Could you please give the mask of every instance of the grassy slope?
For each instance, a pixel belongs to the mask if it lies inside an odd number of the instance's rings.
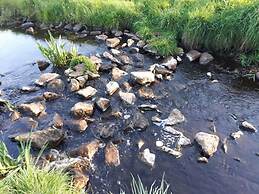
[[[259,63],[258,55],[259,51],[259,1],[255,0],[151,0],[135,0],[131,1],[123,0],[61,0],[57,1],[49,0],[0,0],[0,4],[7,8],[5,12],[5,18],[13,14],[33,17],[40,21],[50,23],[64,21],[62,22],[82,23],[91,26],[104,27],[108,29],[117,28],[130,28],[137,32],[142,36],[155,48],[163,55],[169,55],[177,52],[177,45],[181,44],[188,48],[206,49],[216,52],[242,54],[241,62],[246,63]],[[251,58],[247,58],[250,54]]]

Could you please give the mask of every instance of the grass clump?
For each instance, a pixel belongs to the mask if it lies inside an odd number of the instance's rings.
[[[19,156],[15,159],[10,156],[6,147],[4,143],[0,141],[0,175],[5,178],[0,180],[0,193],[11,194],[33,193],[42,194],[80,194],[73,187],[68,175],[61,171],[54,170],[48,171],[41,169],[36,166],[39,158],[33,159],[30,154],[30,143],[27,143],[21,147]]]
[[[79,64],[84,64],[86,70],[96,73],[97,72],[96,67],[96,65],[87,57],[82,55],[78,55],[78,51],[77,51],[76,47],[72,46],[69,53],[65,48],[65,44],[66,43],[62,42],[61,35],[58,40],[57,42],[50,32],[49,33],[49,40],[46,40],[47,43],[47,47],[44,46],[38,43],[38,47],[44,57],[46,57],[54,66],[59,67],[73,67]]]

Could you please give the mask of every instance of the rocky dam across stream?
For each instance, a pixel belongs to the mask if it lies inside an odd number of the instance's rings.
[[[197,62],[190,62],[184,53],[174,73],[153,64],[162,64],[161,60],[149,54],[139,51],[133,38],[132,45],[119,50],[108,48],[103,40],[106,36],[99,36],[98,40],[93,36],[92,38],[84,37],[77,38],[65,34],[61,36],[67,47],[73,44],[78,48],[80,54],[91,56],[96,62],[100,64],[99,77],[92,76],[77,90],[72,80],[77,71],[67,71],[49,65],[41,69],[39,65],[34,62],[44,59],[37,47],[37,42],[44,44],[47,33],[39,33],[34,36],[9,29],[0,29],[0,84],[1,98],[24,110],[24,104],[33,103],[38,106],[36,111],[34,116],[23,115],[18,119],[1,105],[0,120],[0,140],[4,142],[13,156],[18,154],[18,143],[12,139],[24,138],[21,134],[49,129],[54,120],[54,126],[59,124],[56,120],[63,120],[61,125],[64,131],[62,142],[45,149],[44,154],[51,152],[58,153],[76,153],[76,149],[82,145],[91,142],[97,151],[93,151],[90,170],[87,174],[92,188],[95,193],[119,193],[120,189],[129,192],[132,175],[140,177],[145,185],[151,185],[154,180],[160,180],[164,176],[174,194],[259,194],[259,135],[256,131],[259,127],[259,96],[258,85],[242,80],[232,72],[219,67],[229,62],[216,59],[207,65],[202,65]],[[141,83],[140,76],[147,76],[150,68],[159,74],[147,82],[154,82],[148,85],[136,83],[132,79],[132,75]],[[75,120],[73,115],[81,114],[83,111],[90,111],[87,122]],[[117,55],[127,65],[114,65],[115,60]],[[34,84],[37,79],[39,83],[48,82],[47,86],[41,87]],[[35,147],[41,147],[41,142],[33,142]],[[44,79],[44,75],[55,76],[48,80]],[[84,107],[88,110],[77,110],[77,104],[80,108]],[[121,39],[129,44],[126,38]],[[123,51],[123,57],[118,53]],[[37,154],[37,148],[33,151]]]

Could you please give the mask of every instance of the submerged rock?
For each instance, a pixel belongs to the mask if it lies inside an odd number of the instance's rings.
[[[39,116],[43,111],[44,113],[46,108],[45,105],[41,102],[35,102],[37,103],[22,104],[18,106],[18,109],[25,113],[30,115],[33,116]]]
[[[127,120],[126,121],[126,126],[125,130],[127,131],[128,130],[144,130],[148,127],[149,127],[150,124],[148,120],[144,115],[139,112],[135,112],[137,113],[134,113],[133,118],[131,118]]]
[[[63,130],[55,128],[48,128],[46,129],[37,131],[21,134],[15,137],[14,140],[21,142],[26,142],[31,141],[32,146],[39,149],[43,148],[46,145],[53,147],[59,145],[61,141],[65,138],[65,133]]]
[[[257,131],[256,127],[252,124],[246,121],[243,121],[240,126],[242,129],[252,132],[257,132]]]
[[[97,92],[98,91],[94,88],[90,86],[87,87],[78,91],[77,94],[81,95],[82,96],[86,99],[88,99],[94,96]]]
[[[136,99],[136,97],[134,93],[130,93],[119,91],[119,95],[122,101],[123,101],[127,104],[132,105],[135,103]]]
[[[111,143],[107,144],[107,145],[105,149],[105,160],[106,164],[110,165],[111,166],[115,166],[115,167],[120,165],[120,158],[119,151],[117,147],[117,146],[112,143]]]
[[[173,138],[175,139],[174,143],[175,143],[177,148],[179,149],[183,146],[186,146],[191,144],[191,140],[185,136],[184,136],[182,132],[178,131],[172,127],[170,126],[166,126],[166,127],[162,129],[167,132],[169,132],[172,136],[173,134]]]
[[[183,155],[182,154],[181,152],[176,150],[164,145],[165,144],[161,141],[156,141],[156,147],[162,151],[174,156],[177,158],[179,158]]]
[[[53,125],[55,128],[62,129],[64,125],[64,121],[62,117],[57,113],[55,113],[53,119]]]
[[[86,131],[86,130],[88,126],[88,125],[87,121],[83,119],[78,119],[80,120],[69,120],[67,123],[67,124],[69,128],[70,129],[75,131],[82,132]]]
[[[96,102],[96,103],[99,109],[100,108],[103,112],[106,111],[110,106],[110,100],[105,98],[99,98]]]
[[[61,97],[61,95],[53,92],[45,92],[44,91],[43,96],[47,101],[52,101],[57,99]]]
[[[110,38],[106,39],[106,45],[111,48],[114,48],[120,44],[120,39],[118,38]]]
[[[165,125],[175,125],[181,123],[185,121],[185,117],[181,112],[181,111],[177,109],[173,109],[169,116],[165,121]]]
[[[119,89],[119,84],[118,83],[114,81],[110,81],[106,86],[107,93],[111,96],[112,95]]]
[[[65,86],[64,82],[60,79],[54,79],[48,83],[47,86],[47,87],[49,90],[62,91],[64,90]]]
[[[219,142],[219,137],[217,135],[209,134],[204,132],[200,132],[196,134],[195,137],[196,142],[201,146],[202,150],[205,155],[210,157],[211,156],[217,151],[217,149]]]
[[[37,64],[40,71],[44,71],[46,69],[50,66],[50,63],[46,61],[37,61]]]
[[[148,71],[139,71],[137,72],[131,72],[131,75],[134,80],[140,84],[143,85],[154,82],[155,80],[155,76],[152,72]]]
[[[91,160],[93,159],[94,155],[98,152],[100,144],[99,140],[93,140],[93,141],[83,144],[79,147],[71,151],[70,151],[69,155],[73,157],[79,157],[77,156],[86,157]]]
[[[205,65],[209,63],[214,60],[214,57],[210,54],[207,52],[203,52],[205,53],[202,53],[200,57],[199,62],[201,65]]]
[[[116,81],[120,80],[123,76],[128,75],[128,73],[116,67],[115,66],[112,70],[112,78],[115,82]]]
[[[199,51],[195,50],[193,50],[189,51],[186,55],[186,56],[189,60],[191,62],[195,61],[197,59],[201,56],[201,53]]]
[[[75,117],[79,117],[83,118],[81,117],[91,116],[93,113],[94,107],[92,103],[79,102],[77,103],[72,107],[71,112]]]
[[[152,167],[154,166],[156,155],[150,152],[150,151],[148,148],[146,149],[141,153],[140,152],[140,157],[142,161],[148,165],[150,165]]]
[[[232,134],[230,135],[233,139],[237,140],[235,139],[238,139],[243,135],[245,134],[241,131],[237,131],[237,132],[230,133]]]
[[[39,79],[35,81],[35,85],[36,84],[40,86],[42,86],[46,84],[51,81],[60,77],[60,75],[56,73],[45,73],[41,75]]]

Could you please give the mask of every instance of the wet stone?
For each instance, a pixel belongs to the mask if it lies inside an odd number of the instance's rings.
[[[104,41],[109,37],[107,35],[103,34],[96,36],[96,39],[100,41]]]
[[[30,22],[26,22],[22,24],[21,23],[21,28],[28,29],[26,28],[34,27],[34,23]]]
[[[46,84],[51,81],[60,77],[60,75],[56,73],[45,73],[41,75],[39,79],[35,81],[35,85],[36,84],[40,86],[42,86]]]
[[[107,144],[107,145],[105,149],[105,160],[106,164],[110,165],[111,166],[115,166],[115,167],[120,165],[120,158],[119,151],[117,147],[117,146],[112,143],[111,143]]]
[[[128,39],[127,42],[127,46],[130,47],[136,42],[132,39]]]
[[[186,56],[189,60],[191,62],[195,61],[196,59],[200,58],[201,54],[199,51],[195,50],[193,50],[189,51],[186,55]]]
[[[21,118],[21,114],[17,111],[13,111],[11,114],[11,120],[14,121],[15,121]]]
[[[140,158],[143,162],[152,167],[154,166],[155,162],[156,155],[150,152],[150,151],[148,148],[146,149],[141,153],[140,154]]]
[[[84,190],[85,190],[87,186],[89,183],[89,177],[78,170],[74,170],[71,172],[70,170],[70,172],[72,175],[72,180],[74,188],[79,191]]]
[[[23,112],[31,116],[38,116],[43,112],[45,112],[46,107],[44,106],[46,105],[41,102],[35,102],[37,103],[22,104],[18,106],[18,109],[22,111],[20,112]]]
[[[237,140],[235,139],[238,139],[243,135],[245,134],[241,131],[237,131],[237,132],[230,133],[232,134],[230,135],[233,139]]]
[[[120,62],[126,65],[132,65],[133,63],[132,59],[127,55],[121,54],[123,55],[119,55],[116,57],[120,60],[118,61],[122,61]]]
[[[84,97],[86,99],[88,99],[94,96],[97,92],[98,91],[94,88],[90,86],[87,87],[78,91],[77,94]]]
[[[64,125],[64,121],[62,117],[57,113],[55,113],[53,119],[53,126],[56,128],[62,129]]]
[[[138,90],[138,94],[141,98],[150,99],[154,99],[156,97],[152,89],[148,87],[142,86],[144,87],[142,87]]]
[[[97,130],[101,138],[102,138],[106,139],[111,138],[113,137],[115,132],[117,129],[117,127],[115,123],[107,122],[109,123],[101,123],[97,126]]]
[[[112,70],[112,78],[114,81],[118,81],[119,80],[123,78],[121,77],[128,75],[128,73],[124,71],[119,69],[120,68],[114,67]]]
[[[111,48],[114,48],[120,44],[120,39],[118,38],[110,38],[106,39],[106,45]]]
[[[110,81],[106,86],[106,90],[107,92],[110,96],[114,94],[119,88],[119,84],[118,83],[114,81]]]
[[[80,120],[71,120],[67,121],[68,128],[75,131],[82,132],[86,131],[87,127],[88,129],[88,124],[86,120],[82,119],[78,119]]]
[[[38,61],[36,62],[40,71],[43,71],[47,69],[50,65],[50,63],[46,61]]]
[[[208,159],[205,157],[200,157],[196,160],[200,163],[208,163]]]
[[[177,109],[173,109],[169,116],[165,121],[165,125],[175,125],[181,123],[185,121],[185,117],[181,112],[181,111]]]
[[[142,113],[138,112],[136,112],[135,114],[134,112],[133,118],[130,118],[126,120],[126,126],[125,130],[127,131],[132,130],[144,130],[149,127],[150,124],[148,120]]]
[[[52,101],[57,99],[61,97],[61,95],[53,92],[45,92],[44,91],[43,96],[47,101]]]
[[[80,89],[80,85],[77,79],[71,79],[70,83],[69,84],[69,88],[70,92],[74,92],[79,90]]]
[[[199,62],[201,65],[205,65],[209,63],[214,60],[214,57],[210,54],[207,52],[203,52],[205,53],[202,53],[200,57]]]
[[[119,60],[113,56],[113,55],[106,51],[103,53],[103,57],[111,61],[112,62],[119,64],[121,64],[120,60]]]
[[[34,92],[39,90],[40,88],[33,86],[25,86],[21,88],[21,91],[25,93],[29,93]]]
[[[87,75],[85,76],[81,76],[76,78],[79,84],[79,87],[82,88],[85,86],[87,79],[88,81],[88,76]]]
[[[248,131],[253,132],[257,132],[257,131],[256,127],[252,124],[246,121],[243,121],[240,126],[240,128],[245,130]]]
[[[205,155],[210,157],[214,155],[213,154],[217,151],[217,149],[219,142],[219,137],[217,135],[209,134],[204,132],[200,132],[196,134],[195,137],[196,142],[201,146],[202,150]]]
[[[47,87],[49,90],[62,91],[64,90],[65,86],[64,82],[60,79],[54,79],[48,83]]]
[[[155,80],[155,76],[152,72],[148,71],[140,71],[136,72],[131,72],[131,75],[134,80],[138,83],[142,85],[143,85],[154,82]]]
[[[87,116],[91,116],[93,113],[94,107],[92,103],[79,102],[77,103],[72,107],[71,111],[72,115],[74,115],[76,117],[82,117],[80,118]]]
[[[170,70],[175,71],[177,67],[177,63],[178,63],[176,59],[174,57],[170,57],[166,59],[161,65],[165,67]]]
[[[133,105],[135,103],[136,99],[136,97],[134,93],[125,92],[119,91],[119,95],[122,101],[129,105]]]
[[[105,111],[110,107],[110,100],[105,98],[99,98],[96,102],[96,104],[98,107],[100,109],[104,112]]]

